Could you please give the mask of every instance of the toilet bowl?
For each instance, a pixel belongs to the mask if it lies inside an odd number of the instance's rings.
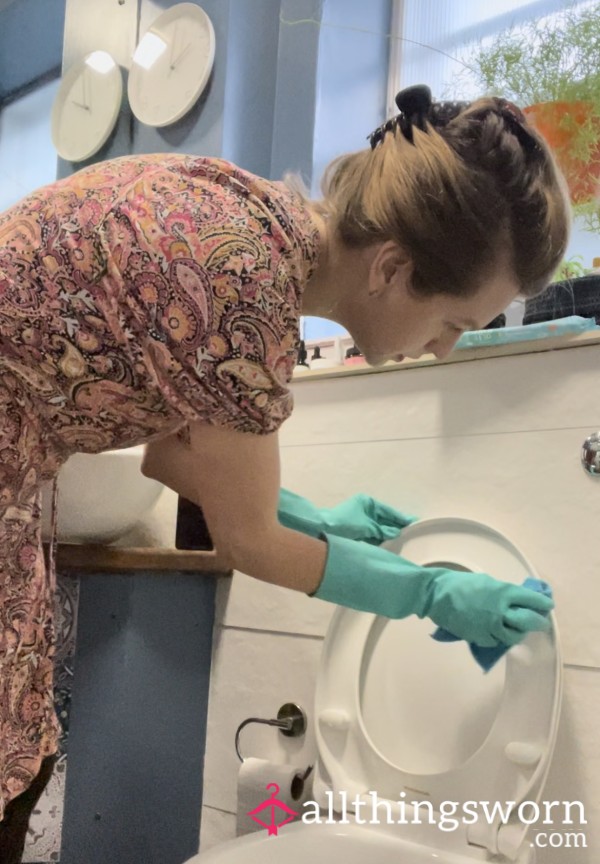
[[[476,663],[465,642],[443,643],[430,638],[436,626],[415,616],[399,621],[339,607],[332,617],[323,645],[317,678],[314,712],[317,751],[311,801],[304,805],[302,820],[283,826],[275,838],[262,831],[224,843],[196,856],[187,864],[218,864],[244,862],[325,862],[338,855],[347,864],[369,860],[370,864],[434,864],[473,864],[477,861],[532,863],[536,860],[531,827],[544,787],[556,739],[562,691],[561,653],[554,615],[548,633],[530,633],[522,643],[509,650],[486,675]],[[441,517],[413,523],[385,547],[422,566],[438,566],[482,572],[519,585],[528,577],[544,578],[506,537],[478,521]]]

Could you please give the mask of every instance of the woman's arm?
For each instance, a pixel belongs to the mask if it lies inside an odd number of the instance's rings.
[[[144,473],[171,486],[202,507],[212,536],[220,553],[230,558],[231,566],[258,579],[308,593],[330,602],[392,618],[403,618],[413,614],[430,619],[455,636],[485,647],[517,644],[529,631],[546,630],[551,626],[546,616],[553,606],[552,600],[536,591],[494,579],[486,574],[420,566],[389,551],[360,541],[327,534],[327,543],[281,526],[276,515],[279,492],[279,455],[277,435],[257,436],[199,424],[192,426],[190,447],[172,437],[150,445],[143,468]]]
[[[281,526],[277,515],[280,481],[278,433],[260,436],[194,422],[189,426],[190,444],[186,444],[175,434],[147,445],[142,466],[142,474],[159,481],[202,508],[215,546],[231,567],[257,579],[307,593],[315,591],[322,580],[327,554],[327,543]]]

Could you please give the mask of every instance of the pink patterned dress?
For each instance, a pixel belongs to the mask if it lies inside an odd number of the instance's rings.
[[[45,563],[40,534],[41,487],[74,451],[93,453],[143,443],[181,429],[190,421],[202,421],[254,434],[273,433],[292,412],[292,399],[288,386],[297,355],[302,291],[316,264],[319,243],[316,227],[301,199],[280,183],[265,181],[222,160],[169,154],[122,157],[95,165],[33,193],[0,216],[0,819],[8,802],[27,788],[44,758],[57,750],[58,727],[52,696],[54,562]]]

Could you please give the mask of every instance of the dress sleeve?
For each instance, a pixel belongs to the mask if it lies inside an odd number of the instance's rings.
[[[288,386],[297,357],[297,340],[293,330],[281,332],[277,302],[264,296],[272,289],[246,280],[243,287],[257,296],[263,292],[262,303],[247,303],[215,313],[214,305],[224,305],[209,277],[193,262],[179,259],[170,265],[167,278],[168,299],[164,306],[151,312],[156,316],[156,328],[151,328],[145,338],[147,359],[164,397],[188,419],[255,434],[268,434],[276,431],[292,412],[294,399]],[[262,305],[268,301],[273,313],[268,315]]]
[[[105,242],[110,249],[113,265],[127,284],[123,297],[132,332],[137,342],[135,349],[165,400],[189,421],[200,421],[257,435],[275,432],[293,411],[293,399],[289,386],[299,347],[299,294],[293,259],[281,253],[264,224],[256,219],[251,210],[223,218],[223,195],[217,202],[221,209],[215,212],[215,225],[206,219],[207,209],[215,203],[208,194],[203,198],[201,220],[197,209],[169,207],[161,198],[161,213],[153,211],[147,194],[141,203],[142,215],[128,201],[105,222]]]
[[[275,218],[255,196],[244,196],[221,184],[202,180],[166,180],[156,175],[143,178],[113,210],[104,224],[104,240],[114,269],[125,286],[122,299],[138,355],[165,400],[185,418],[261,435],[275,432],[292,411],[293,401],[289,386],[298,353],[301,270],[299,252],[278,228]]]

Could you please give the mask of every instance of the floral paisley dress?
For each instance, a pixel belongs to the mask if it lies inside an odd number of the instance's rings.
[[[44,560],[40,528],[41,484],[54,477],[61,464],[74,452],[93,453],[143,443],[184,428],[188,421],[202,421],[254,434],[273,433],[292,412],[292,398],[288,386],[297,357],[302,289],[316,265],[319,232],[302,200],[280,183],[265,181],[223,160],[170,154],[123,157],[94,165],[29,195],[0,216],[0,819],[6,804],[29,786],[44,758],[57,750],[58,724],[53,708],[52,689],[54,565]]]

